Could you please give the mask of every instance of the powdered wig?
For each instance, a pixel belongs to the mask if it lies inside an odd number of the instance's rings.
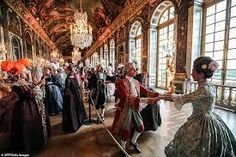
[[[216,70],[217,70],[218,66],[219,66],[217,62],[215,61],[210,57],[206,56],[201,56],[203,57],[198,57],[194,62],[194,68],[193,66],[194,70],[195,70],[199,73],[203,73],[206,79],[207,78],[211,78]]]
[[[96,72],[100,72],[102,67],[103,70],[102,64],[98,64],[96,67]]]
[[[123,69],[123,74],[124,76],[128,74],[127,73],[133,68],[135,68],[135,67],[134,63],[128,62],[130,63],[126,63]]]

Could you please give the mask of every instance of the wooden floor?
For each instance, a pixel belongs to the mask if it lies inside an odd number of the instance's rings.
[[[120,156],[118,147],[106,131],[101,124],[85,125],[80,128],[76,133],[72,134],[64,134],[61,130],[61,116],[55,116],[51,118],[53,127],[52,132],[52,136],[47,147],[46,147],[38,154],[35,156],[42,157],[104,157],[118,157]],[[191,113],[192,109],[190,104],[187,104],[184,106],[182,111],[177,111],[171,103],[162,101],[161,105],[162,125],[157,131],[149,131],[142,134],[138,141],[141,147],[143,152],[140,154],[136,154],[132,149],[128,150],[129,154],[133,157],[164,157],[164,150],[165,146],[169,143],[180,126],[185,122],[187,118]],[[216,111],[222,118],[233,132],[236,137],[236,127],[235,122],[236,118],[236,114],[231,112],[225,111],[220,109],[216,109]],[[112,123],[115,109],[113,101],[107,105],[105,124],[109,129]],[[91,116],[96,117],[94,110]]]
[[[61,115],[51,117],[52,129],[52,136],[49,141],[48,145],[44,148],[37,154],[34,156],[41,157],[106,157],[119,157],[120,155],[119,147],[115,143],[109,135],[104,128],[102,124],[96,125],[98,124],[86,125],[82,126],[76,133],[70,134],[66,134],[62,131],[61,126]],[[177,111],[171,103],[163,101],[160,105],[162,120],[162,124],[160,128],[156,131],[149,131],[142,134],[138,140],[143,152],[141,154],[137,154],[131,149],[128,150],[130,156],[135,157],[164,157],[164,150],[165,146],[169,143],[180,126],[185,122],[187,118],[191,113],[192,109],[191,104],[187,104],[184,106],[182,111]],[[231,112],[222,110],[217,108],[216,111],[229,127],[233,132],[236,138],[236,127],[235,123],[236,119],[236,114]],[[105,118],[105,122],[106,126],[110,129],[112,124],[113,119],[115,110],[113,101],[108,104],[106,109]],[[0,146],[2,142],[5,146],[8,140],[5,136],[0,136]],[[95,118],[96,114],[94,108],[92,112],[92,117]],[[88,112],[88,104],[85,104],[87,110]]]

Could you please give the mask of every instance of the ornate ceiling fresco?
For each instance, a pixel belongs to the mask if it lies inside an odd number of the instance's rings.
[[[79,9],[79,4],[80,0],[22,0],[22,1],[35,17],[47,33],[51,40],[57,45],[58,49],[62,51],[63,55],[69,55],[72,50],[70,39],[70,31],[69,29],[71,24],[74,23],[74,12],[75,8]],[[95,41],[103,32],[106,27],[111,24],[111,23],[115,18],[121,11],[125,4],[125,0],[82,0],[82,5],[83,11],[86,11],[88,15],[88,23],[92,26],[93,30],[93,41]]]

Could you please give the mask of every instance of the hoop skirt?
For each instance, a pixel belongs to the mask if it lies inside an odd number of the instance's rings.
[[[219,116],[214,112],[215,98],[215,90],[213,86],[208,84],[203,87],[200,87],[194,92],[186,95],[177,100],[176,107],[179,111],[184,103],[192,102],[193,110],[192,114],[183,125],[177,132],[173,140],[169,143],[165,149],[165,153],[167,157],[220,157],[235,157],[236,151],[236,142],[234,137],[231,131]]]

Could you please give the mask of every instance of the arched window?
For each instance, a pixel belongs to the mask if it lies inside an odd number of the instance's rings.
[[[21,51],[21,45],[19,39],[17,37],[13,36],[11,41],[12,45],[12,48],[13,60],[18,60],[16,59],[22,58]]]
[[[150,72],[149,85],[152,86],[156,86],[161,88],[165,88],[168,86],[169,82],[167,78],[167,60],[171,58],[174,59],[174,50],[175,52],[174,46],[175,48],[174,41],[174,9],[173,5],[170,1],[166,1],[162,3],[155,9],[151,19],[150,38],[150,48],[149,59],[150,63],[149,66]]]
[[[203,45],[203,55],[212,57],[214,59],[219,63],[219,69],[212,78],[212,82],[216,84],[226,85],[231,86],[235,86],[236,82],[236,69],[235,65],[236,59],[236,6],[236,0],[225,0],[221,1],[213,1],[216,3],[206,4],[206,8],[204,8],[205,23],[203,33],[203,38],[205,39]]]
[[[95,68],[98,63],[99,63],[98,54],[96,51],[93,55],[94,60],[93,65]]]
[[[136,21],[137,22],[134,22],[131,28],[130,33],[130,45],[129,62],[134,62],[136,63],[136,67],[140,73],[141,69],[141,60],[142,44],[142,27],[140,22]]]
[[[106,43],[104,46],[104,54],[105,66],[108,66],[109,61],[109,57],[108,59],[109,56],[108,55],[108,47]]]
[[[112,65],[114,70],[115,68],[115,42],[113,38],[110,42],[110,62]]]
[[[26,54],[27,58],[28,58],[32,59],[33,55],[32,54],[32,43],[31,38],[28,32],[26,34]]]
[[[103,47],[101,47],[100,50],[100,62],[102,65],[103,59]]]

